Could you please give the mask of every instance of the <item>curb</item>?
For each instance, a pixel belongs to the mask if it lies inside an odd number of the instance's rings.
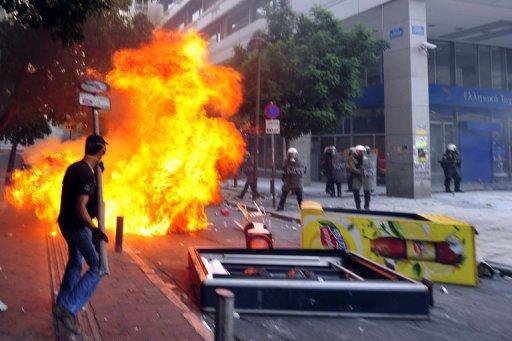
[[[134,252],[129,245],[125,245],[124,250],[133,260],[151,282],[152,284],[156,286],[167,299],[180,311],[182,315],[189,324],[198,334],[203,340],[208,341],[213,340],[213,333],[207,329],[201,321],[201,319],[194,314],[180,299],[173,291],[171,287],[167,284],[156,274],[154,270],[145,263],[143,259]]]

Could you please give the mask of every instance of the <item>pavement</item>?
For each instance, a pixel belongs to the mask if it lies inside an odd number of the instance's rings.
[[[231,207],[228,216],[222,216],[219,207],[212,206],[207,209],[210,225],[206,230],[190,233],[150,237],[125,235],[124,253],[114,253],[112,242],[109,246],[110,274],[103,279],[91,301],[79,315],[80,325],[85,335],[80,338],[67,334],[51,315],[51,309],[67,257],[65,243],[60,235],[49,236],[49,226],[37,221],[32,212],[15,210],[0,200],[0,300],[8,306],[7,310],[0,313],[0,340],[43,340],[52,339],[69,340],[122,340],[126,339],[149,340],[213,340],[213,316],[200,312],[199,303],[191,290],[187,264],[187,247],[244,247],[245,241],[243,233],[233,220],[241,221],[241,214]],[[284,339],[288,340],[379,339],[409,339],[413,334],[417,340],[460,339],[505,340],[512,331],[506,322],[511,314],[511,281],[505,277],[494,280],[482,279],[478,288],[447,286],[442,292],[436,284],[436,307],[431,310],[431,319],[427,321],[389,321],[357,319],[278,317],[244,315],[235,321],[236,339],[243,340]],[[507,240],[511,240],[511,229],[507,226],[512,196],[510,192],[492,191],[463,193],[455,195],[436,194],[430,199],[413,200],[385,197],[380,186],[372,202],[373,208],[386,210],[452,212],[455,217],[473,222],[480,233],[477,238],[479,251],[492,256],[492,260],[510,263]],[[300,248],[300,225],[292,219],[298,219],[299,213],[294,197],[290,197],[283,213],[289,220],[273,219],[271,226],[276,248]],[[305,198],[319,201],[324,205],[346,207],[353,207],[353,198],[347,194],[342,199],[326,197],[321,182],[305,188]],[[226,200],[233,200],[242,188],[232,188],[232,183],[224,183],[222,190]],[[262,182],[259,190],[268,197],[257,201],[274,214],[267,185]],[[110,241],[115,239],[113,233],[109,231]],[[248,195],[245,203],[252,203]]]
[[[356,318],[341,318],[305,316],[301,317],[296,316],[240,314],[235,323],[235,340],[327,340],[426,340],[509,340],[512,333],[512,326],[508,322],[512,313],[512,280],[506,277],[502,278],[497,277],[493,280],[482,278],[477,288],[449,285],[434,285],[434,296],[435,306],[430,309],[430,319],[423,321]],[[221,212],[221,207],[212,206],[207,209],[210,225],[207,229],[191,233],[152,237],[150,243],[146,237],[128,236],[126,240],[132,248],[166,283],[180,289],[180,297],[187,306],[197,307],[199,303],[191,288],[187,266],[187,249],[192,246],[200,248],[238,248],[246,246],[242,230],[233,221],[241,221],[242,217],[236,208],[227,206],[230,215],[224,216]],[[270,228],[277,248],[300,248],[300,226],[295,222],[272,218]],[[213,329],[213,315],[200,313],[199,318]]]
[[[420,213],[431,213],[444,214],[471,223],[476,229],[478,233],[476,237],[477,257],[497,263],[512,266],[512,228],[510,224],[512,201],[512,190],[468,190],[464,193],[447,194],[439,188],[435,188],[431,198],[421,199],[412,199],[388,197],[384,186],[377,186],[373,194],[370,208],[375,210]],[[332,198],[325,193],[325,183],[313,182],[308,186],[304,186],[304,200],[314,200],[326,207],[356,208],[352,193],[343,192],[341,198]],[[272,199],[270,193],[270,179],[260,178],[258,184],[258,190],[264,197],[257,200],[258,205],[262,206],[270,213],[290,219],[300,220],[300,212],[294,195],[288,196],[284,211],[277,212],[272,206]],[[241,201],[237,198],[243,187],[245,181],[239,179],[237,188],[233,188],[233,180],[223,182],[222,187],[224,198],[230,202]],[[280,180],[276,182],[276,206],[279,201],[281,182]],[[243,201],[248,205],[253,205],[249,188]],[[345,185],[342,190],[347,190]]]
[[[129,339],[152,340],[213,340],[213,333],[205,327],[200,319],[179,298],[128,245],[123,253],[113,253],[113,245],[109,245],[109,261],[111,273],[103,278],[91,301],[78,315],[79,324],[83,334],[81,337],[70,335],[61,324],[54,320],[51,313],[51,308],[58,289],[67,257],[67,248],[61,235],[49,236],[49,227],[36,220],[31,212],[16,211],[0,201],[0,300],[7,305],[7,310],[0,313],[0,340],[46,340],[50,339],[71,340],[124,340]],[[115,240],[112,234],[110,240]]]

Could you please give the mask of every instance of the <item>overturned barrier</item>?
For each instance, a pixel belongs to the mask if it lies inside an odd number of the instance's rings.
[[[361,255],[390,269],[417,280],[425,278],[434,282],[452,283],[473,286],[478,285],[477,265],[475,253],[474,226],[444,215],[351,210],[338,208],[324,208],[318,203],[306,200],[302,205],[301,215],[302,225],[302,247],[306,249],[335,249],[347,250]]]

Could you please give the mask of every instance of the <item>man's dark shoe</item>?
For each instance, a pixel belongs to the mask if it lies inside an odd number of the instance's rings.
[[[284,211],[284,207],[279,207],[278,206],[277,211]]]
[[[444,191],[447,193],[452,193],[454,192],[449,189],[448,189]]]
[[[59,304],[52,309],[53,314],[58,320],[62,322],[65,327],[71,332],[77,335],[81,335],[81,332],[77,325],[76,320],[76,319],[66,308]]]
[[[462,193],[464,193],[464,191],[460,189],[456,189],[455,192]]]
[[[368,206],[364,206],[364,210],[368,211],[369,209],[370,211],[370,207]]]

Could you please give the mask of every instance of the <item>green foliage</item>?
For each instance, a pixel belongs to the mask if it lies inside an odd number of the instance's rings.
[[[78,103],[79,84],[86,78],[86,70],[90,68],[102,73],[110,69],[112,53],[121,48],[133,47],[150,39],[152,27],[145,17],[137,16],[132,19],[122,12],[130,2],[125,0],[112,0],[110,10],[90,15],[82,27],[85,38],[82,43],[68,46],[52,39],[52,32],[45,29],[30,29],[14,20],[0,22],[0,95],[0,135],[14,142],[32,144],[35,138],[39,138],[50,132],[40,119],[44,116],[47,123],[60,124],[70,120],[73,125],[84,121],[88,115],[84,116]]]
[[[71,1],[61,0],[44,1],[36,0],[28,0],[24,1],[14,0],[0,0],[0,6],[4,8],[11,20],[22,27],[36,29],[43,28],[48,30],[53,38],[57,38],[67,45],[83,40],[82,27],[88,16],[94,14],[100,13],[111,8],[115,0],[75,0]]]
[[[50,125],[46,115],[39,112],[30,115],[30,117],[18,115],[13,119],[8,127],[2,135],[2,138],[14,145],[20,144],[26,146],[34,144],[36,139],[40,139],[43,138],[51,133]]]
[[[265,33],[257,32],[256,35],[264,37],[267,46],[260,52],[244,48],[240,46],[236,47],[230,65],[240,70],[244,78],[244,90],[245,98],[241,110],[242,117],[249,121],[254,112],[256,91],[255,86],[258,52],[261,59],[261,101],[263,105],[271,101],[279,105],[281,112],[281,135],[289,140],[311,132],[328,131],[334,129],[339,118],[350,114],[355,108],[353,100],[362,94],[360,76],[364,67],[375,62],[387,45],[385,41],[374,38],[371,32],[362,26],[357,26],[351,30],[344,29],[336,18],[328,11],[320,7],[314,7],[308,15],[298,15],[293,12],[287,0],[271,0],[265,8],[269,31]]]

